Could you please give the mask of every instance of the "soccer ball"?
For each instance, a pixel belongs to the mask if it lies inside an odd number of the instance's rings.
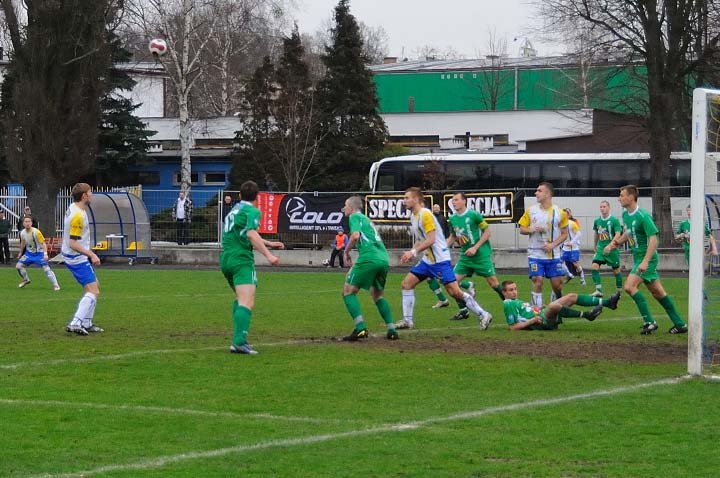
[[[151,40],[148,46],[149,51],[155,56],[163,56],[167,51],[167,46],[166,41],[162,39],[157,38]]]
[[[329,266],[329,261],[328,259],[324,259],[322,263],[325,266]]]

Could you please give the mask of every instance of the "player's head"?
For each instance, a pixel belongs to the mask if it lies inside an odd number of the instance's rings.
[[[467,205],[467,197],[464,192],[460,192],[453,195],[451,200],[454,210],[462,212],[466,209]]]
[[[31,229],[32,227],[32,217],[27,215],[23,217],[23,221],[22,223],[24,228],[27,229]]]
[[[618,200],[623,207],[627,207],[632,204],[637,202],[639,195],[637,186],[633,185],[626,185],[620,188],[620,192]]]
[[[603,217],[605,217],[609,215],[610,211],[610,204],[608,201],[604,200],[600,202],[600,212]]]
[[[418,187],[411,187],[406,190],[404,196],[404,204],[407,210],[413,210],[418,207],[422,207],[424,200],[422,190]]]
[[[345,216],[349,216],[356,212],[361,212],[363,205],[363,199],[359,196],[352,196],[346,199],[345,204],[343,208],[343,212]]]
[[[689,219],[690,219],[692,215],[691,206],[689,203],[686,208],[686,212]]]
[[[224,203],[227,204],[231,204],[232,202],[232,198],[230,194],[225,194],[224,197]]]
[[[572,211],[571,208],[564,208],[564,210],[566,213],[569,219],[574,219],[572,215]]]
[[[516,299],[518,295],[517,285],[514,281],[510,280],[506,280],[501,283],[503,296],[507,299]]]
[[[73,187],[71,191],[71,195],[75,203],[83,201],[89,203],[91,199],[92,195],[92,189],[90,185],[86,183],[76,183]]]
[[[535,196],[538,202],[541,203],[551,200],[554,194],[554,188],[552,184],[548,182],[541,182],[536,189]]]
[[[258,185],[253,181],[247,181],[241,184],[240,191],[240,196],[241,200],[249,202],[253,202],[256,200],[259,190]]]

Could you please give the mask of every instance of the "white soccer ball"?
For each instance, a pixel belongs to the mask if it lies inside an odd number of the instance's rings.
[[[328,266],[329,265],[329,261],[328,259],[324,259],[323,262],[322,262],[324,266]]]
[[[149,51],[155,56],[162,56],[166,54],[167,50],[167,44],[165,40],[158,38],[156,38],[151,40],[148,46]]]

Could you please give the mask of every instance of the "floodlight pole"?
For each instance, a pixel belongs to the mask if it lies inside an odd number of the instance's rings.
[[[689,324],[688,343],[688,374],[696,376],[702,375],[703,306],[704,250],[705,198],[705,170],[707,135],[707,100],[710,90],[698,88],[693,91],[692,124],[691,183],[691,194],[690,205],[693,212],[693,218],[690,224],[690,237],[688,299],[688,320]]]

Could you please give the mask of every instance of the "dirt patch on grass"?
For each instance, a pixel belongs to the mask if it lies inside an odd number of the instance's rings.
[[[654,343],[651,336],[645,343],[571,342],[542,340],[537,342],[526,340],[511,341],[507,340],[485,339],[472,340],[462,336],[430,337],[416,337],[405,340],[389,341],[381,337],[374,337],[359,345],[394,350],[400,353],[409,352],[440,352],[475,355],[495,355],[537,357],[558,359],[616,361],[643,363],[681,363],[687,360],[687,344],[664,343]]]

